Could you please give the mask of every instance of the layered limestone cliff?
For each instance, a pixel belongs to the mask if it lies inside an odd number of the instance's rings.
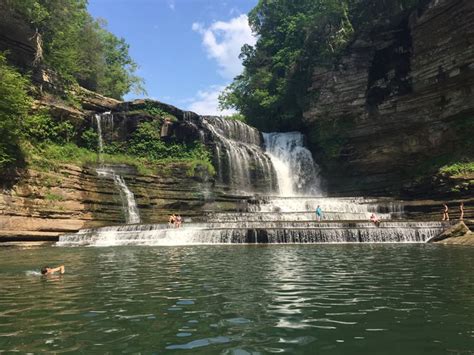
[[[11,177],[11,181],[15,181],[12,186],[3,189],[0,194],[0,241],[21,240],[56,240],[59,235],[68,232],[73,232],[83,228],[120,224],[126,222],[119,191],[112,180],[98,176],[94,167],[82,167],[71,165],[64,165],[55,171],[24,170],[21,176]],[[165,223],[171,213],[181,213],[186,221],[192,220],[197,221],[208,212],[215,210],[224,211],[238,209],[241,202],[240,197],[229,196],[213,188],[213,180],[207,176],[205,172],[197,172],[191,177],[188,166],[181,164],[168,164],[164,166],[157,166],[153,174],[141,174],[126,166],[116,167],[135,196],[142,223]]]
[[[329,185],[328,191],[338,194],[390,194],[404,192],[426,196],[437,192],[425,180],[421,186],[416,184],[428,167],[452,157],[472,155],[472,142],[474,130],[474,2],[470,0],[436,0],[421,9],[376,26],[370,31],[358,35],[336,68],[330,70],[322,68],[315,70],[311,95],[315,97],[310,108],[305,114],[306,123],[313,131],[312,141]],[[472,178],[460,183],[462,187],[460,192],[469,195],[472,185]]]

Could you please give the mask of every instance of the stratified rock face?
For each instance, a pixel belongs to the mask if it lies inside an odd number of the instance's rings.
[[[13,240],[54,240],[65,232],[73,232],[83,228],[104,226],[124,223],[125,219],[119,192],[112,180],[99,177],[94,168],[82,168],[71,165],[64,165],[57,171],[45,172],[27,169],[14,186],[3,189],[0,194],[0,241]],[[213,188],[213,180],[206,177],[205,173],[189,176],[189,167],[179,164],[157,167],[156,174],[148,175],[140,174],[129,168],[123,167],[120,173],[135,196],[142,223],[165,223],[171,213],[180,213],[187,219],[199,220],[207,211],[237,210],[241,202],[239,198],[225,195]]]
[[[314,73],[313,93],[317,96],[304,117],[309,126],[322,130],[340,144],[331,160],[322,153],[319,160],[325,160],[325,172],[330,192],[342,194],[356,194],[365,193],[380,194],[398,192],[409,184],[415,170],[423,163],[444,155],[449,155],[459,151],[474,134],[468,122],[474,120],[474,2],[470,0],[437,0],[431,2],[421,13],[415,12],[400,19],[385,27],[374,28],[371,32],[359,35],[336,70],[317,69]]]

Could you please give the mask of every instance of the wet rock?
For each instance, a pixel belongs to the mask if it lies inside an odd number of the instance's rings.
[[[468,228],[462,220],[454,225],[438,236],[437,236],[433,238],[426,242],[438,242],[446,240],[444,239],[448,239],[467,236],[470,232],[469,228]]]

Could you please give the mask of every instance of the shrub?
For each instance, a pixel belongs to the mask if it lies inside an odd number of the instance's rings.
[[[474,173],[474,162],[459,162],[447,165],[446,165],[440,168],[439,172],[445,174],[450,175],[458,175],[465,174]]]
[[[98,151],[98,134],[93,129],[89,128],[82,133],[81,138],[81,145],[90,150],[96,152]]]
[[[32,115],[28,115],[24,120],[22,130],[26,138],[38,142],[43,142],[47,141],[61,143],[61,144],[70,142],[73,138],[75,134],[75,128],[69,121],[56,122],[54,121],[47,110],[42,110],[37,113]]]

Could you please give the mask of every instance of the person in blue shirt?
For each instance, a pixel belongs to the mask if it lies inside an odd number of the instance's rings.
[[[323,217],[323,213],[321,207],[318,205],[316,209],[316,214],[318,221],[321,221]]]

